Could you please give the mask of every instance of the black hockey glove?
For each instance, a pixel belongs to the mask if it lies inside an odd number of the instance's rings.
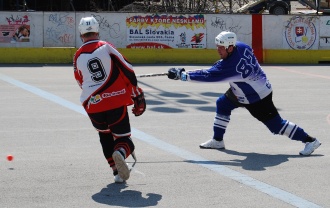
[[[141,94],[137,96],[132,98],[134,102],[134,105],[132,109],[132,113],[136,116],[140,116],[141,115],[145,112],[146,108],[146,103],[143,91],[142,91],[141,87],[140,89],[142,92]]]
[[[182,72],[186,71],[185,70],[184,68],[170,68],[168,71],[168,78],[170,79],[177,80],[181,79]]]

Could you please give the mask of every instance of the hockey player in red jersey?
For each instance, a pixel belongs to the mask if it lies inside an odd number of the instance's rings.
[[[134,156],[134,151],[135,147],[131,139],[131,130],[129,118],[126,106],[133,105],[132,112],[135,116],[139,116],[143,114],[146,108],[146,104],[143,91],[138,85],[136,76],[132,66],[123,55],[119,53],[113,45],[99,39],[99,25],[94,17],[85,17],[81,19],[78,27],[83,44],[75,53],[73,62],[74,68],[74,76],[82,90],[80,100],[92,123],[98,132],[104,155],[106,159],[113,171],[115,182],[120,183],[128,179],[130,175],[130,171],[125,159],[130,155]]]

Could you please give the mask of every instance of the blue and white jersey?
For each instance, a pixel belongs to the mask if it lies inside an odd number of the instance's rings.
[[[272,91],[271,85],[268,80],[266,75],[260,66],[250,47],[244,43],[238,41],[235,48],[233,52],[230,56],[225,59],[222,59],[217,62],[209,69],[199,70],[187,72],[187,81],[214,82],[224,81],[228,81],[233,92],[237,98],[239,102],[245,104],[249,104],[254,103],[262,99],[271,93]]]

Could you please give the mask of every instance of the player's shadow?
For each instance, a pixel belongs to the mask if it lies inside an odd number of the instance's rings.
[[[156,206],[160,200],[161,200],[162,196],[158,194],[150,193],[146,194],[146,197],[143,197],[141,192],[140,191],[130,190],[123,190],[128,187],[126,183],[120,184],[112,183],[108,185],[107,186],[107,187],[102,189],[100,192],[93,195],[92,198],[95,202],[112,206],[131,207],[143,207]]]
[[[240,166],[244,169],[246,170],[257,171],[262,171],[266,170],[267,167],[271,167],[279,165],[286,162],[291,158],[304,158],[303,156],[297,155],[289,155],[281,154],[275,155],[263,154],[252,152],[249,153],[239,152],[232,150],[225,149],[223,150],[219,150],[219,151],[232,155],[241,156],[239,157],[245,157],[241,159],[237,159],[226,161],[187,161],[192,163],[207,164],[211,164],[227,166]],[[310,157],[323,156],[321,155],[313,154],[315,155],[308,156]]]

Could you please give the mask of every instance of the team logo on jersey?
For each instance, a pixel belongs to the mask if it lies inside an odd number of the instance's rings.
[[[245,103],[245,97],[243,97],[237,96],[237,99],[239,103]]]
[[[100,95],[98,94],[94,96],[91,96],[90,101],[89,99],[89,104],[95,104],[99,103],[102,99]]]
[[[287,27],[286,25],[285,33],[285,37],[288,44],[292,49],[305,50],[309,49],[310,48],[314,45],[316,38],[316,28],[314,24],[312,19],[308,18],[300,17],[295,17],[289,20]]]
[[[119,91],[114,91],[110,93],[104,93],[102,94],[102,98],[108,98],[116,96],[125,94],[126,92],[125,88]]]

